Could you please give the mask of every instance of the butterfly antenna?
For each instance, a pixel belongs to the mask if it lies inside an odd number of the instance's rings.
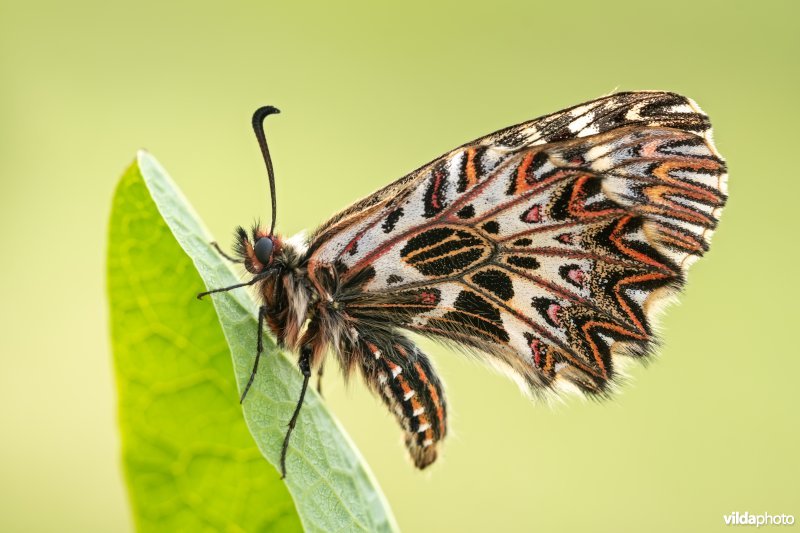
[[[271,197],[271,211],[272,217],[269,235],[273,235],[276,221],[276,196],[274,172],[272,163],[263,127],[263,122],[266,117],[272,114],[281,113],[278,109],[272,106],[265,106],[256,110],[253,115],[252,122],[254,131],[257,138],[268,173]]]

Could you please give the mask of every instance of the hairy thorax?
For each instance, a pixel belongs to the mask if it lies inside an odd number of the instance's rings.
[[[260,291],[262,299],[267,308],[266,322],[281,346],[298,353],[305,348],[312,353],[312,368],[320,365],[327,350],[332,350],[338,357],[345,349],[345,343],[350,340],[352,327],[347,327],[350,321],[340,300],[341,294],[338,275],[332,266],[324,265],[310,269],[304,257],[291,245],[285,244],[275,261],[281,266],[280,273],[263,280]]]

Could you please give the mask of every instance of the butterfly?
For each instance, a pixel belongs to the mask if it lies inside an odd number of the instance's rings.
[[[280,468],[284,476],[289,439],[301,409],[313,368],[321,372],[326,353],[333,353],[346,376],[357,371],[399,421],[411,459],[420,470],[434,462],[447,430],[447,405],[442,385],[428,357],[405,334],[410,331],[476,354],[510,374],[527,391],[535,396],[566,389],[592,396],[606,396],[618,380],[621,357],[642,359],[653,353],[653,318],[658,308],[684,285],[687,267],[706,252],[726,199],[726,164],[713,145],[709,119],[691,99],[673,93],[644,91],[613,94],[492,133],[455,149],[336,214],[304,240],[286,239],[275,233],[276,210],[274,172],[263,128],[264,117],[279,111],[271,106],[258,109],[252,122],[268,172],[272,196],[272,224],[268,230],[256,224],[249,233],[239,226],[235,236],[235,258],[219,252],[244,266],[253,277],[247,282],[202,293],[198,297],[256,284],[259,301],[257,350],[251,375],[242,395],[242,402],[257,373],[265,325],[281,346],[299,354],[298,365],[305,379],[283,443]]]

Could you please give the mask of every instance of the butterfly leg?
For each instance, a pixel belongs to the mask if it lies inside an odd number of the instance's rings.
[[[320,364],[317,373],[317,391],[320,396],[322,396],[322,380],[324,369],[324,362]]]
[[[311,374],[311,367],[310,362],[312,351],[310,347],[307,346],[302,348],[300,358],[298,364],[304,378],[299,399],[289,423],[287,432],[285,436],[282,448],[280,461],[281,475],[282,479],[286,477],[286,472],[285,461],[290,437],[294,428],[302,406],[310,378]]]
[[[257,343],[257,351],[254,363],[254,365],[249,378],[240,398],[240,403],[244,403],[243,402],[254,381],[263,349],[264,322],[267,314],[267,306],[261,306],[259,309]]]
[[[197,294],[197,299],[201,300],[204,297],[211,294],[222,292],[226,292],[236,288],[251,286],[260,281],[271,274],[275,271],[269,270],[265,270],[265,271],[257,275],[249,281],[232,285],[231,286],[214,289]]]
[[[216,241],[212,241],[210,244],[214,247],[219,254],[226,259],[231,262],[240,264],[244,262],[231,256],[224,252]]]

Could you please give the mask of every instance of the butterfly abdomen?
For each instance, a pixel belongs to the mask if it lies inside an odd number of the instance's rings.
[[[397,419],[404,431],[404,441],[417,468],[425,468],[437,458],[437,444],[445,437],[447,430],[446,406],[442,386],[427,357],[405,337],[395,333],[383,335],[373,329],[358,334],[358,340],[352,347],[359,361],[362,374],[368,386],[378,394]]]

